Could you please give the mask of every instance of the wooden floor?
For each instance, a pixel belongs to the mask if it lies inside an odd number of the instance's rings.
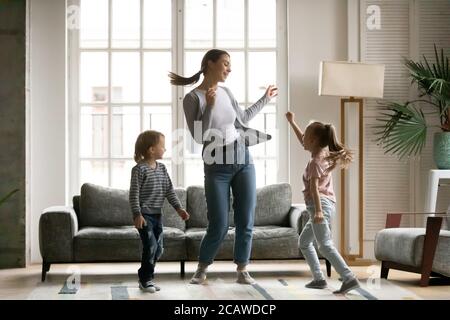
[[[304,284],[310,280],[310,273],[305,260],[294,260],[292,261],[254,261],[248,268],[252,275],[258,282],[257,286],[244,286],[235,283],[235,265],[231,262],[215,262],[209,269],[207,284],[202,286],[189,285],[189,280],[196,268],[196,262],[186,262],[186,276],[183,280],[179,275],[179,263],[169,262],[162,262],[157,265],[156,282],[162,286],[161,292],[154,294],[142,294],[137,287],[136,271],[139,267],[139,263],[107,263],[71,265],[67,264],[52,265],[45,284],[40,281],[41,265],[33,265],[26,268],[0,270],[0,299],[61,299],[60,292],[71,289],[64,286],[68,279],[73,280],[78,273],[82,289],[77,295],[77,299],[109,299],[120,296],[125,290],[128,299],[230,299],[304,299],[365,299],[367,295],[356,293],[337,298],[330,291],[305,289]],[[450,283],[432,281],[429,287],[419,287],[420,275],[401,271],[390,270],[388,281],[379,279],[380,269],[379,263],[368,267],[351,267],[362,283],[363,287],[369,298],[375,295],[377,299],[440,299],[450,300]],[[337,289],[340,284],[333,269],[332,276],[328,281],[330,288]],[[62,298],[73,298],[75,295],[67,295]]]

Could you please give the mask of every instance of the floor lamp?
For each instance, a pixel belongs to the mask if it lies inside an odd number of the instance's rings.
[[[349,264],[366,264],[367,261],[362,260],[364,254],[363,250],[364,242],[364,195],[363,191],[364,163],[364,129],[363,114],[364,98],[382,98],[384,85],[384,65],[334,61],[322,61],[320,65],[319,84],[319,96],[341,96],[340,107],[340,140],[354,151],[355,164],[351,165],[348,170],[341,170],[340,199],[340,225],[341,229],[340,246],[341,254]],[[357,228],[352,225],[355,219],[357,220]],[[358,231],[357,236],[353,233],[356,228]],[[357,164],[357,170],[352,169]],[[357,108],[353,108],[356,103]]]

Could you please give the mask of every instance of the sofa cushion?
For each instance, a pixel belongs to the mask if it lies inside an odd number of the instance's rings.
[[[205,228],[208,222],[207,217],[207,207],[204,186],[189,186],[187,189],[187,209],[190,215],[190,219],[186,223],[187,228]],[[228,212],[229,222],[229,226],[234,226],[233,212],[232,207],[232,195],[230,189],[229,214]]]
[[[272,225],[289,226],[289,211],[291,207],[292,194],[290,185],[285,183],[266,186],[257,189],[257,203],[255,211],[255,225],[258,226]],[[186,224],[188,228],[204,228],[208,225],[207,214],[207,209],[204,186],[191,186],[187,188],[187,209],[191,216]],[[230,190],[229,215],[229,226],[235,226],[234,221],[233,199],[232,192]]]
[[[134,226],[122,226],[118,227],[87,227],[80,229],[78,233],[76,234],[75,238],[79,239],[102,240],[127,240],[140,239],[138,231]]]
[[[87,226],[98,227],[104,227],[133,225],[133,221],[129,203],[128,190],[123,190],[110,188],[88,183],[84,183],[81,188],[79,221],[80,229]]]
[[[186,243],[187,255],[189,260],[198,261],[199,250],[201,241],[206,232],[206,228],[187,228],[186,231]],[[220,248],[215,257],[215,259],[220,260],[233,260],[234,231],[234,228],[230,227],[228,232],[223,241]]]
[[[112,228],[104,227],[87,227],[80,230],[75,237],[74,242],[74,258],[76,262],[99,261],[140,261],[142,252],[142,243],[137,229],[132,226],[113,227]],[[164,251],[160,261],[168,261],[186,259],[185,238],[184,232],[176,228],[164,227],[163,234],[163,245]]]
[[[419,267],[422,261],[424,240],[426,231],[425,228],[388,228],[377,232],[375,239],[375,257],[381,261],[389,261],[411,266]],[[433,264],[432,270],[445,275],[450,276],[450,231],[445,230],[441,230]]]
[[[294,228],[274,226],[269,226],[259,227],[255,226],[253,232],[253,238],[251,259],[274,259],[301,258],[298,248],[298,234]],[[186,231],[186,241],[188,260],[198,260],[199,249],[201,241],[206,232],[206,228],[188,228]],[[233,252],[235,232],[235,228],[231,226],[216,256],[217,260],[233,260]]]
[[[81,196],[73,198],[74,209],[79,211],[78,216],[80,223],[80,227],[85,227],[89,226],[96,227],[129,226],[134,224],[133,221],[129,203],[129,191],[104,187],[87,183],[81,187]],[[174,227],[185,231],[185,223],[176,212],[166,199],[163,206],[163,226]],[[186,207],[186,191],[181,188],[176,188],[175,192],[184,208]]]
[[[163,225],[167,227],[171,227],[179,229],[184,231],[186,227],[186,222],[183,220],[181,218],[175,210],[169,203],[166,198],[162,209],[163,213]],[[185,189],[179,188],[175,188],[174,190],[181,203],[182,207],[186,209],[186,196],[187,194]]]
[[[164,249],[163,254],[160,259],[160,261],[175,261],[186,260],[187,258],[186,244],[185,233],[178,228],[168,227],[164,227],[163,240],[163,247]]]
[[[292,199],[292,195],[291,186],[287,183],[270,185],[257,189],[257,203],[255,211],[255,226],[277,225],[278,226],[289,226],[289,211],[291,207]]]
[[[190,219],[186,221],[187,228],[194,228],[192,227],[205,228],[208,222],[207,219],[207,211],[206,200],[205,196],[204,187],[200,186],[189,186],[187,189],[187,210],[190,215]]]
[[[253,238],[251,259],[285,259],[298,258],[302,257],[301,253],[298,248],[298,236],[297,232],[294,228],[286,227],[272,226],[267,226],[255,227]]]
[[[104,227],[87,227],[80,229],[74,239],[74,256],[75,262],[102,261],[139,261],[141,254],[141,241],[137,229],[131,226],[113,227],[112,228]]]

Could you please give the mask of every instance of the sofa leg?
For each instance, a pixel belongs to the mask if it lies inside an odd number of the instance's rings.
[[[50,266],[51,264],[44,261],[43,260],[42,266],[42,270],[41,281],[44,282],[46,278],[46,273],[50,270]]]
[[[383,260],[381,267],[381,273],[380,277],[386,279],[387,279],[389,271],[389,269],[390,268],[386,267],[386,264]]]
[[[427,287],[429,284],[430,273],[422,273],[421,275],[420,286],[423,287]]]
[[[427,287],[429,284],[429,279],[430,279],[432,263],[434,261],[423,261],[422,266],[420,284],[421,287]]]
[[[327,276],[330,277],[331,277],[331,263],[326,259],[325,258],[326,268]]]
[[[442,217],[428,217],[427,221],[426,232],[424,240],[423,253],[421,271],[421,275],[420,286],[424,287],[428,286],[431,273],[432,269],[433,262],[439,238],[440,230],[442,223]]]
[[[185,261],[183,260],[181,261],[180,262],[180,274],[181,278],[184,278],[185,276]]]

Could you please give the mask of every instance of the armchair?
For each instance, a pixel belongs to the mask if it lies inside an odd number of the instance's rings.
[[[420,286],[428,286],[429,282],[430,276],[436,276],[445,278],[450,277],[450,230],[441,230],[443,218],[449,219],[450,215],[443,213],[430,213],[417,212],[413,213],[388,213],[386,220],[386,228],[377,233],[375,239],[375,257],[382,263],[381,268],[381,278],[387,279],[390,268],[421,274]],[[403,215],[433,215],[426,218],[426,228],[400,228],[401,219]]]

